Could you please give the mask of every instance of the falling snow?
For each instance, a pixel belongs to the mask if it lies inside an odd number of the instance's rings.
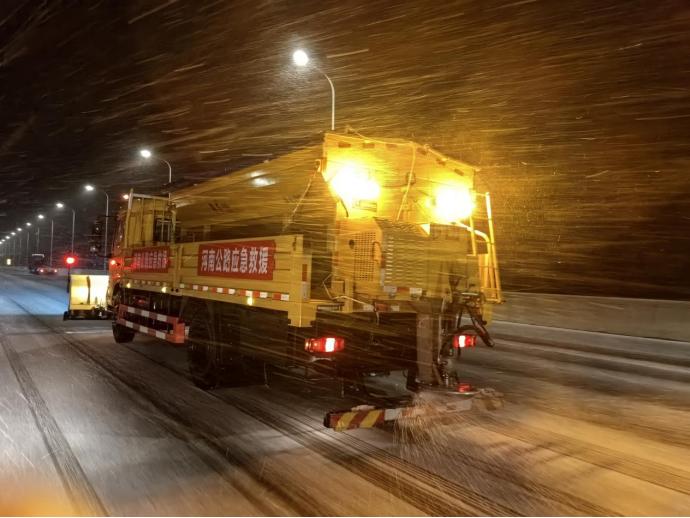
[[[87,178],[115,195],[133,188],[142,192],[160,192],[166,179],[165,164],[140,161],[136,151],[145,144],[172,163],[174,185],[187,185],[318,140],[329,124],[330,90],[318,72],[294,69],[289,58],[294,48],[305,47],[336,84],[336,129],[350,126],[366,134],[415,139],[482,168],[481,182],[493,195],[502,268],[508,289],[671,298],[690,297],[687,257],[690,246],[690,163],[690,31],[690,8],[680,1],[605,3],[595,1],[557,2],[189,2],[156,0],[143,2],[49,3],[36,2],[8,3],[0,7],[0,175],[0,230],[7,231],[61,199],[78,208],[78,235],[83,238],[104,208],[79,190]],[[69,217],[56,217],[58,246],[68,247]]]

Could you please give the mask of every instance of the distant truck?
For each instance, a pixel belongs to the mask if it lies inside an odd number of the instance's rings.
[[[52,267],[46,263],[45,254],[32,254],[29,260],[29,272],[34,274],[41,275],[53,275],[58,273],[57,269]]]
[[[107,307],[114,314],[113,331],[115,342],[130,342],[138,332],[187,347],[190,372],[198,387],[210,388],[242,366],[246,359],[314,372],[348,380],[400,371],[405,373],[410,391],[426,385],[457,392],[465,389],[458,376],[461,352],[481,341],[490,346],[494,345],[487,329],[492,305],[502,301],[489,193],[476,191],[477,168],[411,141],[326,132],[323,142],[161,197],[130,193],[127,207],[119,213],[110,262]]]

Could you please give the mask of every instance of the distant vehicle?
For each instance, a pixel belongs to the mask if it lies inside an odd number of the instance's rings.
[[[57,269],[50,266],[46,264],[45,255],[43,254],[32,254],[30,258],[29,265],[29,271],[34,274],[41,275],[50,275],[57,274]]]
[[[58,269],[48,266],[39,266],[36,271],[35,271],[31,273],[35,273],[39,275],[54,275],[58,273]]]

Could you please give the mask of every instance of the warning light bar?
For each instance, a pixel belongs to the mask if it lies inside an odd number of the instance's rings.
[[[460,334],[458,335],[454,335],[453,340],[453,347],[456,349],[460,349],[464,348],[475,347],[476,343],[476,335],[470,335]]]
[[[340,337],[320,337],[316,338],[310,338],[305,340],[305,351],[312,353],[331,353],[341,351],[345,348],[345,339]]]

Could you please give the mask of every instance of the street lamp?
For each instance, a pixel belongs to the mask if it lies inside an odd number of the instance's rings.
[[[293,54],[293,60],[296,65],[302,67],[307,65],[309,61],[309,58],[305,51],[298,49]]]
[[[109,208],[109,196],[106,191],[98,189],[105,195],[106,200],[105,213],[105,218],[104,241],[104,269],[107,270],[108,260],[108,230]],[[92,184],[86,184],[84,187],[87,192],[91,192],[97,189]]]
[[[330,86],[332,95],[331,110],[331,131],[335,131],[335,91],[333,82],[328,75],[319,68],[311,64],[311,67],[323,75],[327,80]],[[301,67],[305,67],[309,65],[310,60],[308,55],[303,49],[298,49],[293,54],[293,61],[296,66]]]
[[[19,234],[16,241],[18,241],[19,247],[19,252],[16,256],[16,262],[18,266],[20,262],[20,258],[22,257],[21,245],[22,247],[21,237]],[[17,227],[17,229],[16,229],[18,233],[22,231],[22,227]],[[15,250],[16,252],[16,248],[15,246]]]
[[[30,266],[29,262],[30,256],[30,232],[27,231],[26,236],[26,262],[27,266]],[[30,227],[31,223],[27,222],[27,227]]]
[[[74,245],[75,225],[75,219],[76,217],[75,212],[73,208],[69,208],[72,212],[72,225],[71,246],[71,253],[74,253]],[[56,202],[56,208],[61,209],[65,208],[64,204],[60,202]]]
[[[145,159],[154,158],[164,163],[168,166],[169,177],[168,184],[172,184],[172,168],[170,163],[166,160],[157,156],[154,156],[152,152],[148,149],[144,148],[139,151],[140,156]]]
[[[54,221],[52,217],[50,219],[51,226],[50,235],[50,253],[49,264],[52,269],[53,266],[53,254],[54,232]],[[56,204],[59,209],[65,206],[60,203]],[[41,214],[39,214],[37,218],[41,220],[45,217]],[[37,238],[37,244],[38,242],[38,236]]]
[[[46,217],[42,214],[38,214],[37,219],[39,222],[36,227],[36,252],[40,254],[40,224],[45,218]]]

